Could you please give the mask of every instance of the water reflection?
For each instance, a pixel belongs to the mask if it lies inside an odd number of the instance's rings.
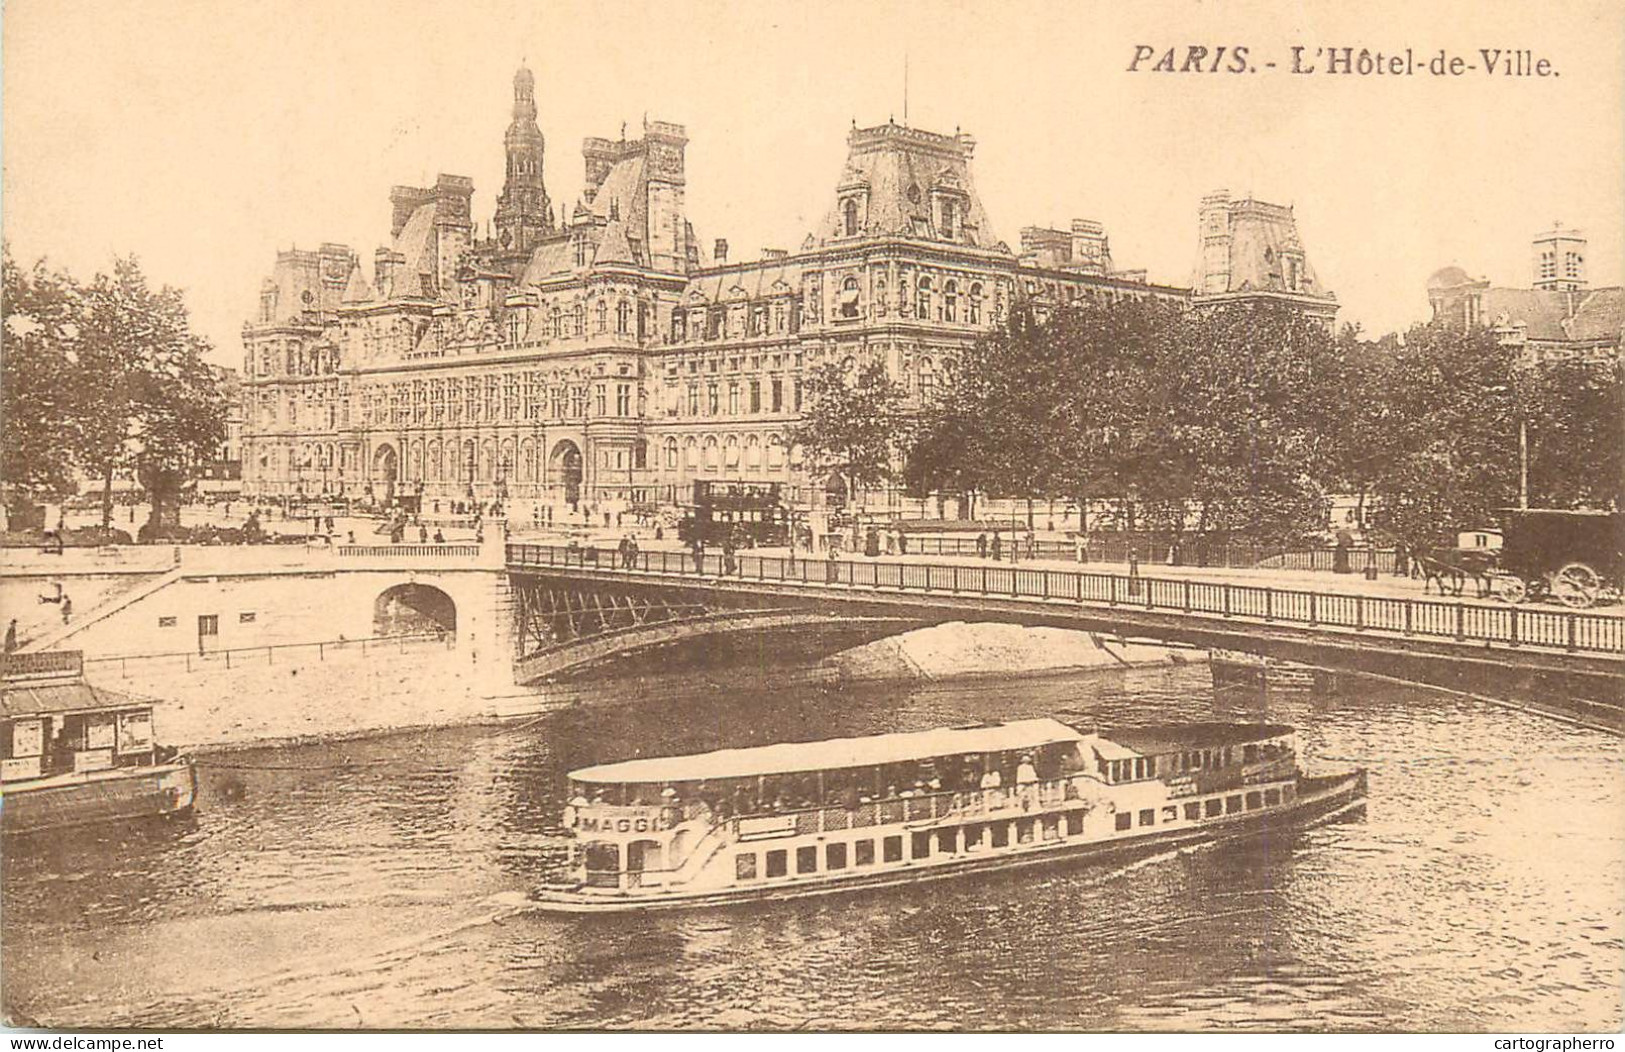
[[[581,687],[581,704],[527,723],[218,756],[203,775],[197,820],[9,847],[4,856],[5,995],[11,1010],[46,1023],[118,1026],[690,1027],[1599,1029],[1618,1025],[1625,852],[1617,821],[1622,782],[1619,740],[1525,714],[1393,687],[1360,685],[1333,699],[1212,692],[1204,667],[1037,679],[849,685],[787,675],[758,678],[705,669]],[[525,908],[521,894],[563,862],[563,774],[576,767],[640,756],[1051,714],[1085,727],[1221,718],[1295,723],[1313,768],[1371,767],[1368,813],[1350,822],[1112,864],[1052,869],[774,905],[672,914],[560,919]]]

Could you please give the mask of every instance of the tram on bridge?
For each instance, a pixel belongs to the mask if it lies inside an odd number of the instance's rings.
[[[789,509],[785,506],[780,483],[724,480],[699,480],[694,483],[692,503],[684,507],[684,515],[679,524],[679,539],[689,545],[698,540],[709,546],[720,546],[731,537],[737,545],[752,547],[784,545],[789,537]]]

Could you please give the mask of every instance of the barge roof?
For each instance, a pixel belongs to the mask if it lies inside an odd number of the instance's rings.
[[[1048,717],[966,729],[940,728],[930,730],[718,750],[695,755],[638,759],[589,767],[569,773],[572,780],[596,783],[671,783],[868,767],[978,753],[1026,750],[1045,745],[1085,741],[1084,733]]]

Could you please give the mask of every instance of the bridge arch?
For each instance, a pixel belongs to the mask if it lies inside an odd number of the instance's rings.
[[[374,600],[373,619],[373,636],[411,635],[437,632],[455,636],[457,628],[457,605],[447,593],[436,587],[410,581],[387,588]]]

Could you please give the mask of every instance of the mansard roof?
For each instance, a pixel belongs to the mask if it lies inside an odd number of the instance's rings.
[[[765,260],[753,265],[737,266],[697,272],[691,276],[684,294],[690,300],[696,293],[709,303],[740,298],[736,288],[743,290],[744,298],[756,299],[799,291],[803,266],[798,262],[787,260]]]
[[[853,129],[849,136],[849,151],[832,206],[811,239],[825,245],[846,238],[843,204],[850,196],[859,198],[861,236],[897,236],[948,241],[987,249],[1004,249],[992,228],[975,188],[969,165],[975,142],[968,134],[943,135],[889,123],[871,128]],[[944,196],[956,202],[956,222],[952,238],[943,238],[935,226],[938,213],[933,200]]]

